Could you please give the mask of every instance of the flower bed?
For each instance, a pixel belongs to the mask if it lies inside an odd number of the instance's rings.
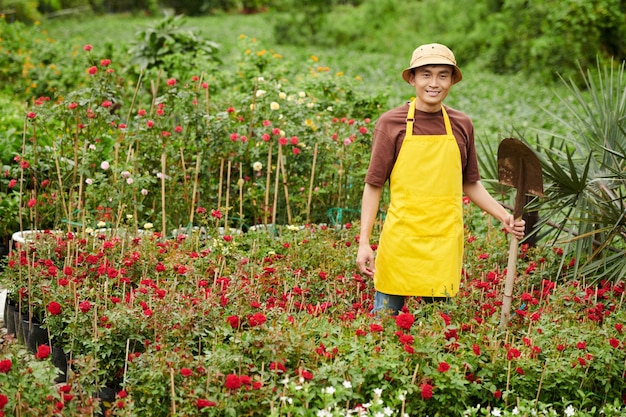
[[[548,409],[559,413],[575,411],[580,415],[592,415],[601,408],[608,415],[619,415],[623,410],[625,349],[624,336],[623,284],[586,287],[579,283],[561,283],[553,277],[559,252],[540,253],[523,248],[512,321],[504,333],[497,331],[507,246],[502,233],[489,227],[482,238],[468,231],[466,272],[461,295],[447,303],[428,305],[411,298],[407,311],[396,317],[372,317],[372,284],[354,271],[354,245],[359,233],[348,225],[342,228],[315,226],[252,230],[245,234],[195,233],[164,240],[158,232],[132,238],[130,233],[42,235],[13,252],[0,281],[26,314],[40,317],[51,338],[48,344],[67,353],[67,374],[55,392],[50,348],[38,346],[29,354],[5,343],[0,381],[8,402],[4,412],[36,410],[64,415],[88,415],[99,407],[116,416],[147,415],[461,415],[479,415]],[[25,369],[39,369],[25,380]],[[36,378],[36,388],[26,388],[31,378]]]

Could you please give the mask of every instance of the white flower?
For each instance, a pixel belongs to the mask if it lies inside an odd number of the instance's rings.
[[[127,214],[126,217],[129,221],[130,220],[133,218],[133,215],[131,214]]]
[[[250,110],[255,110],[256,107],[254,103],[250,104]]]
[[[307,103],[307,107],[310,109],[311,109],[316,105],[313,103]]]
[[[260,77],[262,76],[258,77],[257,76],[257,81],[262,82],[266,81],[264,79],[264,77]]]
[[[406,397],[406,393],[405,391],[398,393],[398,399],[401,401],[405,401]]]
[[[389,407],[385,407],[383,410],[384,415],[387,416],[392,416],[394,412],[394,410]]]
[[[384,413],[382,412],[376,412],[374,415],[374,417],[384,417]]]
[[[141,194],[145,196],[146,195],[148,194],[148,190],[146,189],[142,189],[141,192]]]
[[[347,389],[351,389],[352,387],[352,385],[350,381],[348,380],[344,380],[346,381],[343,381],[342,385]]]
[[[263,164],[260,162],[258,161],[253,163],[253,170],[259,172],[257,171],[261,171],[263,167]]]
[[[282,99],[286,99],[287,96],[286,93],[282,92],[279,93],[279,98]]]
[[[327,394],[332,395],[334,394],[336,390],[333,386],[328,386],[330,387],[322,388],[322,392]]]
[[[102,228],[106,226],[106,223],[104,221],[100,221],[97,223],[97,227],[100,228]]]
[[[133,178],[130,177],[126,179],[127,184],[129,184],[129,185],[133,183],[134,182]]]
[[[572,417],[577,412],[571,404],[564,410],[565,415],[568,417]]]
[[[89,178],[88,177],[85,181],[86,184],[88,185],[92,185],[93,183],[93,179]]]
[[[516,406],[512,411],[512,415],[519,415],[519,410]]]
[[[153,224],[149,222],[147,223],[145,223],[143,227],[144,227],[145,230],[149,230],[153,228]]]
[[[284,379],[280,381],[283,385],[285,385],[289,384],[290,380],[289,382],[289,377],[287,374]]]
[[[91,227],[88,227],[85,229],[85,233],[88,234],[92,234],[94,231]]]
[[[329,106],[325,109],[330,112],[334,111],[333,110],[333,107],[332,106]]]
[[[266,91],[264,90],[257,90],[256,93],[256,97],[259,98],[263,97],[266,93]]]
[[[374,390],[374,394],[376,397],[380,397],[383,391],[383,389],[381,388],[375,388]]]
[[[498,408],[494,408],[491,413],[491,415],[498,417],[499,417],[503,414],[501,412]]]
[[[306,97],[306,93],[302,91],[301,90],[298,94],[299,97],[302,98]]]
[[[89,150],[96,150],[96,146],[94,144],[90,144],[88,147]]]
[[[323,409],[322,410],[318,410],[316,414],[317,417],[332,417],[332,413],[330,411]]]
[[[277,110],[281,107],[280,106],[277,102],[271,102],[270,105],[270,109],[273,110]]]
[[[109,161],[103,161],[100,166],[102,170],[108,170],[110,167],[109,163],[107,162]]]

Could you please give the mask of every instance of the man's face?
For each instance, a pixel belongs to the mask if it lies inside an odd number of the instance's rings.
[[[410,83],[416,88],[416,109],[428,112],[435,112],[440,110],[443,102],[449,91],[453,83],[453,68],[447,65],[426,65],[415,69],[410,79]]]

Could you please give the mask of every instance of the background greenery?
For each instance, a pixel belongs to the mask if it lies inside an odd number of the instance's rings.
[[[503,137],[518,136],[557,159],[544,159],[545,175],[553,185],[543,207],[550,209],[550,221],[561,230],[552,239],[569,239],[578,259],[595,257],[609,247],[610,257],[622,266],[608,275],[619,275],[625,268],[619,259],[624,250],[624,194],[623,73],[619,69],[624,57],[624,1],[553,2],[485,1],[473,2],[423,1],[406,4],[394,0],[353,2],[311,1],[299,5],[287,0],[261,3],[229,2],[185,2],[185,10],[173,3],[127,5],[123,2],[71,3],[3,2],[0,8],[11,11],[3,22],[1,69],[4,136],[0,149],[4,172],[24,143],[23,115],[39,96],[61,100],[72,90],[85,88],[83,44],[94,45],[93,63],[102,58],[112,59],[121,69],[127,84],[118,86],[120,94],[130,94],[140,73],[149,82],[170,77],[185,79],[195,73],[207,73],[214,102],[246,104],[251,101],[240,93],[254,88],[252,80],[233,77],[271,74],[275,81],[288,79],[292,88],[308,88],[320,103],[334,100],[336,113],[343,117],[374,120],[382,111],[410,98],[412,92],[399,76],[416,44],[438,41],[452,46],[466,77],[454,88],[446,103],[467,112],[474,121],[485,182],[495,179],[495,147]],[[325,220],[324,211],[343,200],[345,208],[356,209],[359,199],[358,184],[367,163],[367,136],[359,151],[352,154],[351,177],[330,193],[346,194],[319,201],[316,221]],[[1,203],[4,214],[16,209],[15,195],[8,193]],[[255,59],[242,58],[242,35],[254,48]],[[243,131],[243,126],[215,124],[219,136],[229,135],[233,128]],[[159,19],[165,11],[184,11],[191,17]],[[308,166],[298,164],[300,171],[293,171],[303,187]],[[313,77],[314,63],[327,74],[324,79]],[[160,222],[154,204],[147,212],[151,221]],[[10,174],[0,180],[5,194]],[[15,221],[3,224],[6,231],[15,229]],[[306,115],[291,113],[293,122]],[[253,155],[246,154],[242,162],[249,164]],[[497,189],[506,203],[507,190]],[[593,240],[600,236],[606,240],[600,246]],[[143,95],[151,94],[146,80]],[[610,136],[609,148],[601,141]],[[330,169],[339,169],[328,160]]]

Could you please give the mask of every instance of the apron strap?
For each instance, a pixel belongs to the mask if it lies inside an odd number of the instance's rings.
[[[413,130],[416,104],[415,103],[415,99],[411,100],[409,109],[407,113],[406,124],[406,132],[411,135],[413,134]],[[447,112],[442,104],[442,112],[444,120],[444,123],[446,131],[446,135],[453,135],[450,121]]]

